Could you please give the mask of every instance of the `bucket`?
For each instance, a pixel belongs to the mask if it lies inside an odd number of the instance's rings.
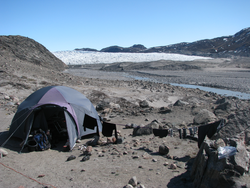
[[[28,149],[30,152],[35,151],[37,150],[37,146],[38,146],[37,142],[34,140],[28,140],[27,144],[28,148]]]

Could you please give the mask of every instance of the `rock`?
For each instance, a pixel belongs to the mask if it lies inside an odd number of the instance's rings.
[[[8,155],[8,152],[2,148],[0,148],[0,156],[4,156],[3,157]]]
[[[134,159],[138,159],[140,157],[137,155],[131,157]]]
[[[14,96],[10,96],[10,98],[14,103],[18,103],[19,102],[19,98]]]
[[[241,181],[241,175],[246,170],[245,166],[249,166],[249,158],[247,159],[248,163],[244,163],[246,162],[244,152],[244,150],[239,160],[235,158],[238,154],[238,153],[234,156],[227,158],[218,159],[218,150],[211,148],[207,142],[203,142],[197,155],[193,163],[190,177],[193,182],[194,188],[203,187],[213,188],[214,187],[235,187],[235,186],[239,180],[243,184],[245,183]],[[241,148],[238,149],[241,150]],[[243,168],[244,165],[244,169]]]
[[[190,103],[180,100],[177,100],[174,104],[174,106],[184,106]]]
[[[96,105],[96,110],[99,111],[103,110],[107,108],[110,108],[110,106],[109,102],[101,101],[100,103]]]
[[[211,112],[206,109],[202,109],[194,118],[193,120],[194,124],[204,124],[218,120],[217,119],[217,118],[214,113]]]
[[[238,142],[237,145],[237,153],[234,157],[235,163],[236,163],[235,165],[235,169],[242,175],[246,172],[250,171],[249,170],[249,164],[250,166],[249,161],[250,157],[249,154],[246,149],[242,142]]]
[[[144,188],[146,187],[142,184],[139,184],[139,186],[138,184],[136,188]]]
[[[167,166],[168,166],[168,164],[170,163],[166,162],[162,165]]]
[[[226,102],[224,103],[219,105],[214,109],[216,110],[220,109],[224,111],[228,111],[231,107],[232,106],[230,102]]]
[[[146,100],[142,100],[144,101],[139,102],[139,104],[141,108],[145,108],[149,107],[149,105],[147,101]]]
[[[133,136],[136,136],[149,135],[153,133],[153,131],[151,127],[137,127],[133,129]]]
[[[159,153],[162,155],[167,155],[169,152],[169,147],[165,145],[160,145],[159,148]]]
[[[172,169],[177,169],[177,168],[176,164],[171,164],[169,168]]]
[[[136,176],[134,176],[129,180],[128,184],[132,185],[133,187],[137,186],[137,180]]]
[[[127,185],[122,188],[133,188],[133,186],[129,184],[127,184]]]
[[[68,157],[67,160],[68,161],[70,161],[76,159],[76,156],[72,155]]]
[[[171,111],[171,109],[167,107],[161,107],[159,111],[159,113],[164,114],[172,112]]]
[[[157,159],[153,158],[152,160],[153,162],[157,162]]]
[[[7,95],[5,96],[4,97],[5,100],[10,100],[10,96]]]
[[[224,141],[222,141],[224,140],[220,138],[218,139],[214,142],[214,146],[217,150],[219,147],[225,147],[226,145]]]
[[[250,131],[245,131],[245,143],[246,145],[250,145]]]
[[[226,98],[221,98],[223,99],[218,99],[215,104],[222,104],[228,101]]]
[[[109,104],[111,108],[113,108],[120,109],[120,105],[118,104],[116,104],[112,102],[109,103],[111,104]]]

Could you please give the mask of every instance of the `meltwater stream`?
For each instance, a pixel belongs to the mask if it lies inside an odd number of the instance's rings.
[[[239,92],[228,90],[214,88],[202,86],[194,85],[185,84],[169,83],[174,86],[178,86],[186,88],[190,88],[203,90],[203,91],[216,93],[225,96],[232,96],[236,97],[240,99],[250,99],[250,94]],[[146,77],[142,77],[129,75],[129,77],[138,80],[151,81],[155,81],[154,80]]]
[[[240,99],[250,99],[250,94],[239,92],[228,90],[214,88],[201,86],[194,85],[182,84],[171,83],[171,85],[176,86],[185,87],[183,88],[188,88],[199,89],[204,91],[211,92],[226,96],[231,96],[238,97]]]

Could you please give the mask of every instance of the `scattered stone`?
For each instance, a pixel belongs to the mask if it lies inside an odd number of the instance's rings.
[[[218,139],[214,142],[214,146],[217,150],[219,147],[225,147],[226,145],[224,141],[222,141],[224,140],[220,138]]]
[[[119,155],[119,152],[115,151],[114,151],[110,154],[113,155]]]
[[[122,188],[133,188],[133,186],[129,184],[127,184],[127,185]]]
[[[171,109],[167,107],[161,107],[159,111],[159,113],[164,114],[172,112],[171,111]]]
[[[3,157],[8,155],[8,152],[2,148],[0,148],[0,156],[4,156]]]
[[[122,144],[123,142],[123,138],[122,137],[118,137],[117,140],[116,144]]]
[[[134,176],[129,180],[128,184],[132,185],[133,187],[137,186],[137,180],[136,176]]]
[[[165,145],[160,145],[159,148],[159,153],[162,155],[167,155],[169,152],[169,147]]]
[[[42,175],[38,175],[38,178],[41,178],[45,176],[44,174],[40,174]]]
[[[145,100],[144,100],[140,102],[139,103],[139,104],[141,108],[145,108],[149,107],[149,103]]]
[[[136,155],[137,156],[132,156],[133,159],[138,159],[140,157]]]
[[[174,104],[174,106],[184,106],[190,103],[180,100],[177,100]]]
[[[169,159],[173,159],[173,156],[169,155],[166,155],[166,158]]]
[[[211,122],[213,122],[217,120],[217,118],[214,113],[213,113],[210,111],[206,109],[202,109],[194,118],[193,120],[194,124],[205,124]]]
[[[166,162],[162,165],[167,166],[168,166],[168,164],[170,163]]]
[[[142,184],[138,184],[136,188],[144,188],[146,187]]]
[[[68,161],[70,161],[76,159],[76,156],[72,155],[68,157],[67,160]]]
[[[177,169],[177,168],[176,164],[171,164],[169,168],[172,169]]]
[[[6,100],[10,100],[10,96],[6,96],[8,95],[4,96],[5,101]]]
[[[153,162],[157,162],[157,159],[153,158],[152,160]]]
[[[91,156],[87,155],[83,157],[81,161],[83,162],[89,160],[91,158],[89,157]]]

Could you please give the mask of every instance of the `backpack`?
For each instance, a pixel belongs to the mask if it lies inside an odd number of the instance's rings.
[[[48,137],[42,129],[39,129],[36,134],[35,134],[33,138],[34,138],[34,139],[37,143],[38,144],[38,148],[36,148],[40,151],[46,150],[52,147],[51,146],[51,145],[49,141]]]

